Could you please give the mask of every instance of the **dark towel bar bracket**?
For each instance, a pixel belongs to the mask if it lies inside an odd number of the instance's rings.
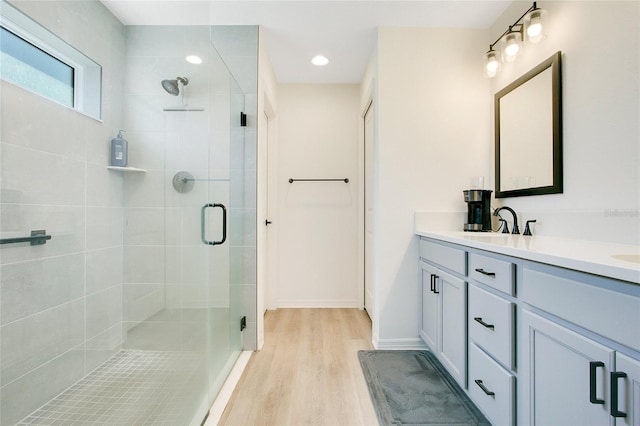
[[[24,237],[12,238],[0,239],[0,244],[8,244],[29,242],[31,246],[36,245],[42,245],[47,243],[45,242],[53,237],[46,234],[46,230],[32,230],[30,237]]]
[[[349,183],[349,179],[348,178],[338,179],[296,179],[290,178],[288,183],[292,183],[298,181],[310,182],[329,181],[340,181],[345,183]]]

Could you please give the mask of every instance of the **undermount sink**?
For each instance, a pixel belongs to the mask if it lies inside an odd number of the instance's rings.
[[[506,234],[494,232],[478,232],[460,231],[459,234],[466,237],[492,237],[509,235],[511,234]]]
[[[616,254],[611,256],[612,257],[616,259],[628,262],[631,262],[640,264],[640,254]]]

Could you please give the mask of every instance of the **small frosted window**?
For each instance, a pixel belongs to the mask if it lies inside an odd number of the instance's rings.
[[[102,67],[90,58],[4,0],[0,0],[0,79],[7,81],[96,119],[101,120],[101,105]]]
[[[74,68],[70,66],[14,34],[4,28],[0,28],[0,77],[70,107],[74,107]]]

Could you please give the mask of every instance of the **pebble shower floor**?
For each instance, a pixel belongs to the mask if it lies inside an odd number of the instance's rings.
[[[192,352],[179,352],[124,350],[115,355],[91,373],[18,423],[20,425],[171,425],[184,424],[194,413],[195,408],[190,398],[183,396],[189,392],[175,392],[188,385],[190,378],[196,371],[202,357]]]

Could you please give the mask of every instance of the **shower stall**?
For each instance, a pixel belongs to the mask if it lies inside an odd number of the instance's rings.
[[[163,26],[116,27],[108,16],[110,41],[94,55],[103,67],[103,121],[93,120],[2,80],[2,121],[0,201],[0,239],[28,237],[32,231],[43,231],[48,238],[0,244],[0,424],[200,424],[242,349],[255,349],[256,229],[256,139],[257,27]],[[121,128],[128,143],[128,167],[109,167],[109,142]],[[199,55],[200,65],[185,61],[186,55]]]

